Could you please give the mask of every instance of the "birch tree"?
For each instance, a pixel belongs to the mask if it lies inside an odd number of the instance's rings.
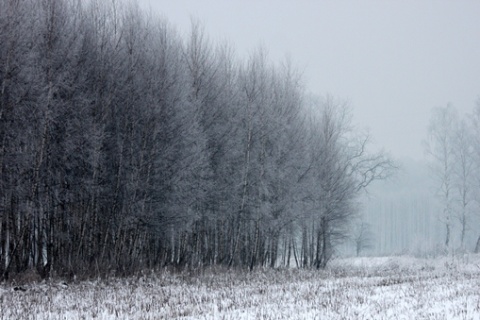
[[[480,201],[478,200],[480,195],[480,98],[476,104],[471,116],[471,127],[472,149],[472,154],[474,166],[473,167],[473,189],[472,191],[475,201],[472,205],[475,205],[475,210],[477,214],[480,207]],[[476,253],[480,252],[480,236],[479,236],[476,243],[475,250]],[[479,230],[476,227],[475,230]]]
[[[463,251],[465,248],[465,239],[471,217],[471,208],[473,196],[473,180],[475,176],[474,165],[472,139],[470,129],[465,120],[460,120],[455,129],[453,140],[453,148],[455,161],[454,176],[454,184],[458,198],[456,205],[457,211],[455,215],[460,224],[460,247]]]
[[[428,129],[429,135],[425,145],[426,149],[432,160],[431,166],[438,188],[437,194],[443,206],[443,211],[440,217],[445,226],[445,240],[444,244],[447,251],[450,249],[451,236],[452,230],[454,210],[454,163],[455,159],[454,144],[454,137],[456,125],[458,118],[456,111],[450,104],[446,107],[438,107],[432,110],[432,114]]]

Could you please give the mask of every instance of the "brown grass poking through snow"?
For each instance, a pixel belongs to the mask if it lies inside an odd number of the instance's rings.
[[[407,257],[336,260],[327,270],[320,271],[308,270],[258,270],[253,272],[214,270],[178,273],[166,271],[147,273],[136,277],[99,280],[65,284],[61,280],[24,285],[25,291],[13,290],[14,285],[0,285],[0,319],[414,319],[470,319],[480,318],[480,257],[472,255],[465,258],[442,258],[426,260]]]

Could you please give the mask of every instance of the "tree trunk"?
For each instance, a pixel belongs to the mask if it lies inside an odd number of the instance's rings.
[[[480,253],[480,235],[477,240],[477,241],[474,252],[476,253]]]

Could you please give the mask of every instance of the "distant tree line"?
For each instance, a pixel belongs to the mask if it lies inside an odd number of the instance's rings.
[[[357,211],[357,196],[371,181],[386,177],[394,167],[385,154],[370,154],[367,149],[368,135],[353,130],[347,107],[330,97],[314,99],[305,93],[299,76],[289,64],[272,65],[262,50],[258,50],[245,60],[238,61],[229,45],[212,45],[198,23],[193,23],[190,35],[183,40],[164,20],[149,18],[134,4],[114,1],[0,0],[0,278],[30,269],[37,269],[43,274],[72,275],[129,274],[141,269],[173,266],[194,268],[215,265],[245,268],[285,266],[295,263],[300,267],[324,267],[331,257],[334,245],[348,234],[349,223]]]

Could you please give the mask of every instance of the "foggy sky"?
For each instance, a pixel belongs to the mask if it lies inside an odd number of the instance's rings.
[[[362,128],[369,128],[377,145],[384,148],[397,158],[409,157],[416,159],[424,159],[422,142],[426,137],[430,111],[434,107],[451,103],[463,114],[471,111],[480,93],[480,1],[303,1],[203,0],[138,0],[141,5],[164,17],[182,34],[188,34],[191,17],[196,18],[203,23],[206,33],[213,42],[227,41],[235,48],[239,58],[244,59],[256,48],[260,46],[266,49],[273,62],[283,61],[287,55],[302,72],[307,90],[319,94],[330,94],[349,101],[353,109],[355,122]]]

